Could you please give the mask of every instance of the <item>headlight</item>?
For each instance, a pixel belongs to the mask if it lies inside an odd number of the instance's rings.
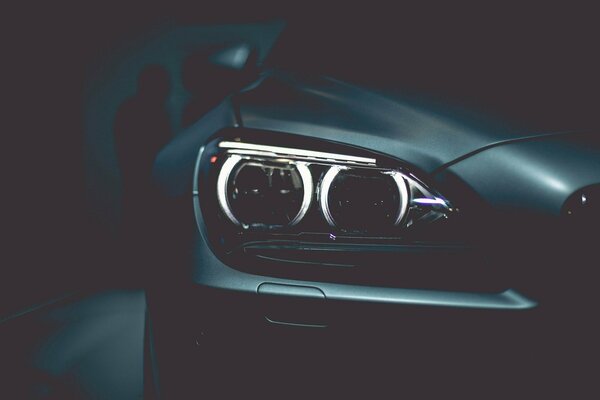
[[[251,241],[280,240],[294,240],[358,242],[384,240],[403,240],[415,227],[447,219],[454,211],[449,201],[425,184],[406,164],[378,154],[327,142],[303,139],[289,135],[279,134],[266,135],[248,134],[243,137],[220,136],[206,145],[199,159],[197,188],[204,218],[214,243],[234,245]]]
[[[454,205],[433,187],[433,179],[417,168],[395,158],[342,144],[281,133],[238,128],[222,130],[205,144],[197,160],[194,188],[194,208],[198,227],[212,252],[229,267],[257,275],[302,280],[379,286],[497,293],[510,287],[511,274],[503,265],[498,267],[489,261],[489,253],[478,251],[477,243],[472,242],[469,214],[462,215]],[[455,193],[456,187],[443,180],[434,181]]]

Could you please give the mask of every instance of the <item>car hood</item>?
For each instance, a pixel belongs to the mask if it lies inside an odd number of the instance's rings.
[[[286,132],[321,138],[367,148],[404,160],[427,172],[432,171],[465,155],[487,146],[523,138],[549,135],[553,132],[533,132],[458,109],[426,102],[413,98],[384,94],[326,77],[300,77],[293,74],[276,71],[264,75],[261,81],[243,92],[236,98],[240,119],[244,127],[259,129]]]

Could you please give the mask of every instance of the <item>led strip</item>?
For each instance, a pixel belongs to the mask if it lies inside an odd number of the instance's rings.
[[[376,159],[372,158],[353,156],[341,154],[291,148],[248,143],[225,141],[223,141],[218,144],[220,148],[228,149],[247,150],[251,154],[257,155],[257,152],[261,153],[266,156],[275,157],[282,155],[289,156],[295,156],[311,158],[322,160],[343,161],[376,165]]]

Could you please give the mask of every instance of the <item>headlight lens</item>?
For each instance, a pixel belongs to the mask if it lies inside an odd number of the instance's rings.
[[[449,202],[419,179],[407,165],[387,157],[356,149],[319,141],[292,142],[297,146],[272,145],[268,136],[244,138],[220,137],[209,142],[200,156],[197,187],[205,223],[219,225],[209,231],[218,233],[220,243],[236,243],[260,240],[307,239],[314,241],[352,241],[402,239],[416,226],[448,218],[454,211]]]
[[[409,197],[406,181],[399,172],[394,171],[359,168],[351,168],[337,165],[329,168],[325,174],[320,184],[320,194],[319,203],[324,217],[330,226],[349,232],[377,233],[383,231],[388,231],[400,224],[406,214]]]
[[[302,220],[310,205],[312,197],[312,181],[309,169],[304,163],[295,163],[272,161],[259,161],[242,157],[238,155],[234,155],[227,158],[220,172],[217,185],[217,192],[221,208],[230,221],[237,225],[241,225],[245,227],[281,227],[295,224]]]

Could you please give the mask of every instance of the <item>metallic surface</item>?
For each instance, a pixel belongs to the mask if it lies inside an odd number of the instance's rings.
[[[546,213],[550,215],[558,216],[564,203],[571,194],[586,186],[600,182],[600,142],[593,133],[556,136],[528,141],[512,143],[487,149],[448,167],[447,171],[456,175],[468,183],[487,202],[497,209],[526,212]]]
[[[282,73],[273,73],[268,75],[256,89],[241,94],[239,98],[241,120],[244,127],[293,133],[341,142],[392,155],[429,172],[463,155],[485,146],[527,137],[542,136],[553,132],[528,132],[519,127],[509,126],[503,122],[467,114],[463,111],[446,108],[406,98],[388,96],[329,78],[303,78]]]
[[[267,73],[259,84],[236,97],[240,118],[237,122],[245,127],[291,133],[340,142],[380,152],[408,163],[425,172],[433,172],[440,178],[447,172],[454,174],[481,195],[485,202],[501,209],[513,207],[557,214],[568,195],[580,187],[600,181],[597,146],[576,134],[529,132],[480,118],[467,118],[459,113],[388,97],[327,78],[302,80],[280,73]],[[318,282],[308,282],[259,276],[238,271],[222,263],[212,252],[200,233],[194,242],[193,280],[200,285],[253,293],[265,282],[316,287],[324,293],[327,299],[432,306],[501,309],[528,309],[537,303],[513,290],[491,294],[374,287]],[[161,152],[154,167],[160,180],[169,193],[182,195],[198,181],[192,177],[193,161],[198,162],[198,150],[210,136],[226,125],[215,122],[216,110],[189,129]],[[194,208],[200,232],[205,234],[195,186]],[[225,111],[225,102],[219,109]]]

